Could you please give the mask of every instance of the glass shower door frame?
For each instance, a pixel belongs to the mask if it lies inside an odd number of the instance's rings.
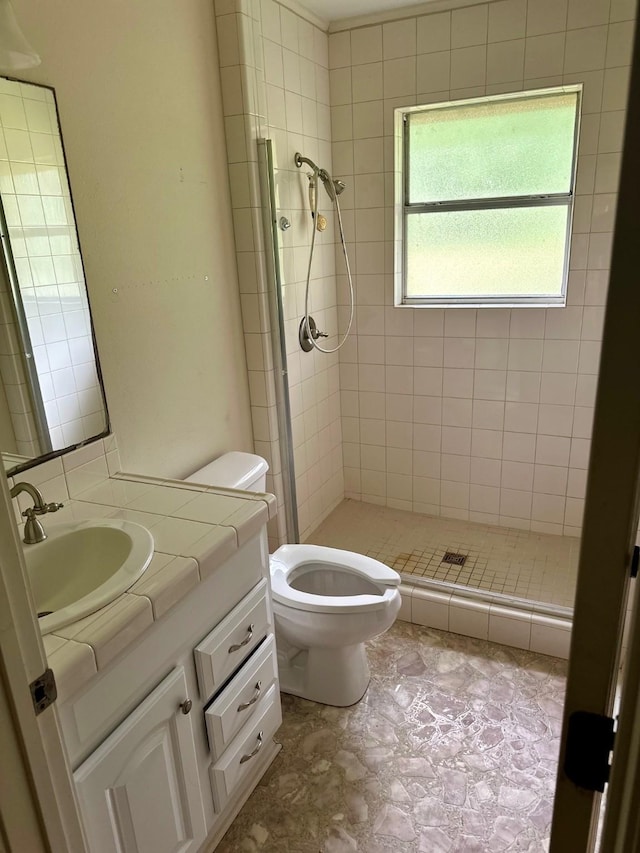
[[[268,290],[271,325],[270,336],[272,347],[278,428],[278,440],[283,486],[287,543],[299,543],[299,530],[293,446],[283,303],[278,230],[278,214],[276,202],[272,139],[262,138],[257,141],[265,252],[265,262]]]

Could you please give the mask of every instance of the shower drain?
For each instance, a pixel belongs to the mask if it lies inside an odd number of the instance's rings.
[[[462,566],[464,565],[468,555],[458,553],[450,551],[446,551],[444,555],[441,562],[453,565]]]

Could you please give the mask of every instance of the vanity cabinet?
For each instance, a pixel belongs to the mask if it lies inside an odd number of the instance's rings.
[[[183,667],[178,667],[152,693],[84,763],[74,775],[77,792],[91,850],[112,853],[127,851],[163,853],[195,853],[207,835],[202,790],[199,783],[192,714],[184,713],[187,685]]]
[[[58,708],[91,853],[209,853],[216,845],[280,748],[272,739],[282,721],[273,622],[268,579],[268,553],[264,531],[241,549],[148,629],[139,641]]]

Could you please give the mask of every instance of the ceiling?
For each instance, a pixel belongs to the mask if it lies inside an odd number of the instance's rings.
[[[329,21],[335,21],[340,19],[372,14],[406,7],[411,4],[413,0],[300,0],[301,4],[320,18]]]

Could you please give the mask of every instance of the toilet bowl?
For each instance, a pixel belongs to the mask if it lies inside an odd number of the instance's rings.
[[[370,675],[364,642],[387,631],[394,622],[401,605],[399,589],[400,577],[396,572],[374,559],[348,551],[312,545],[283,545],[270,558],[273,603],[277,637],[284,641],[279,644],[279,665],[282,691],[329,705],[344,706],[354,704],[362,697],[369,683]]]
[[[344,706],[354,704],[365,694],[370,678],[365,642],[385,632],[394,622],[401,605],[399,574],[377,560],[349,551],[307,544],[282,545],[269,559],[281,691],[329,705]],[[266,460],[252,454],[233,452],[222,456],[185,479],[202,484],[265,491],[267,466]]]

